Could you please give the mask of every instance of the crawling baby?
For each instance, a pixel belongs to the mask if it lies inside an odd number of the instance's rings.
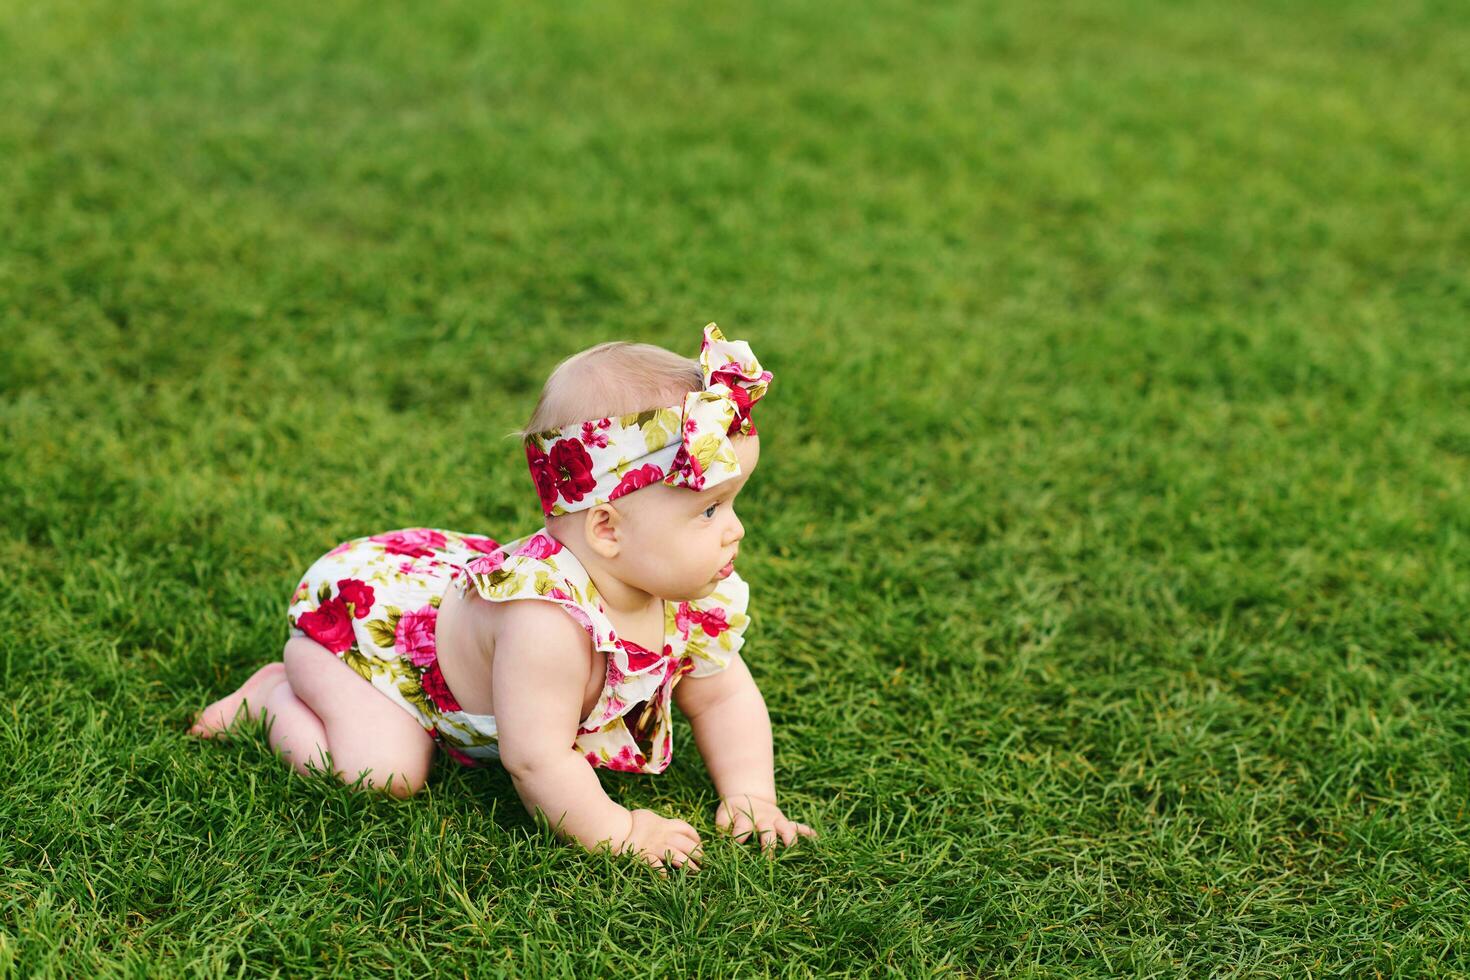
[[[770,721],[761,695],[739,654],[747,625],[748,587],[733,569],[745,531],[733,503],[757,465],[760,444],[750,412],[772,381],[745,342],[729,341],[710,323],[698,362],[646,344],[605,343],[568,358],[549,377],[524,436],[528,461],[546,520],[543,530],[504,545],[484,536],[421,527],[346,541],[315,562],[300,581],[289,607],[290,636],[280,661],[261,667],[236,692],[204,708],[190,732],[208,738],[264,715],[272,747],[299,772],[328,767],[346,781],[408,797],[424,786],[436,746],[466,766],[499,759],[531,815],[541,814],[563,838],[636,856],[657,868],[699,869],[701,839],[691,824],[643,809],[631,811],[608,799],[594,768],[659,774],[671,764],[673,703],[684,713],[719,794],[716,827],[770,850],[814,831],[786,817],[776,801]]]

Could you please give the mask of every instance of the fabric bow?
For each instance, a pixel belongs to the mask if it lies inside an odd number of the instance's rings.
[[[681,445],[663,482],[671,486],[684,486],[698,491],[721,483],[741,472],[730,437],[734,435],[753,435],[757,431],[751,415],[752,406],[766,394],[773,375],[763,369],[746,343],[727,341],[713,323],[706,327],[700,360],[705,380],[705,389],[687,394],[681,412]]]
[[[700,358],[705,388],[689,393],[680,405],[578,423],[526,436],[527,459],[546,516],[581,511],[656,483],[702,491],[741,474],[731,437],[757,433],[750,410],[768,391],[773,375],[761,367],[747,343],[727,340],[713,322],[705,327]]]

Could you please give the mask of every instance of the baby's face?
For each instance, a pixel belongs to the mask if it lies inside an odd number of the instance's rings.
[[[745,529],[735,513],[735,498],[752,475],[760,455],[759,435],[733,437],[732,441],[741,469],[741,474],[703,492],[659,484],[636,491],[618,502],[626,520],[624,549],[618,560],[620,578],[652,595],[669,600],[692,600],[709,596],[724,578],[721,573],[737,554]]]

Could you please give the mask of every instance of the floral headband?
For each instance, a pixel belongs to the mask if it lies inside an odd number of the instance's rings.
[[[714,323],[705,326],[700,361],[704,376],[704,389],[688,393],[681,405],[581,422],[528,435],[524,441],[528,462],[546,517],[584,510],[656,483],[702,490],[739,475],[741,471],[730,436],[756,434],[750,408],[765,395],[773,375],[759,365],[747,342],[726,340]]]

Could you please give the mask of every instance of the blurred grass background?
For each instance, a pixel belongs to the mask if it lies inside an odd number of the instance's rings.
[[[17,976],[435,973],[477,975],[1463,975],[1470,966],[1466,921],[1470,467],[1469,19],[1462,3],[923,3],[507,6],[0,1],[0,773],[0,969]],[[182,734],[192,712],[280,652],[288,593],[309,561],[345,537],[413,524],[517,537],[540,525],[520,448],[502,435],[526,420],[547,370],[577,348],[621,336],[693,353],[708,320],[749,341],[777,380],[761,410],[762,470],[742,498],[754,622],[747,657],[773,712],[782,802],[824,836],[773,863],[714,840],[704,874],[670,881],[556,846],[526,819],[504,774],[440,767],[423,797],[398,805],[288,775],[257,739],[203,746]],[[713,793],[684,727],[669,774],[606,779],[616,800],[688,818],[712,838]]]

